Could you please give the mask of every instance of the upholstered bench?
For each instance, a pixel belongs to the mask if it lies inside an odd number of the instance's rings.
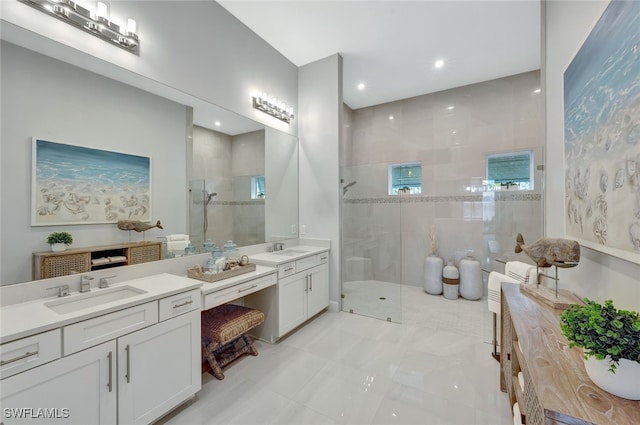
[[[247,333],[248,331],[264,322],[264,312],[246,307],[230,304],[226,304],[201,312],[202,349],[203,363],[205,359],[211,368],[211,373],[219,380],[225,379],[221,368],[244,354],[250,354],[257,356],[258,352]]]

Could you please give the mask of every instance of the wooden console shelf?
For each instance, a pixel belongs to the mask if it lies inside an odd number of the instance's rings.
[[[576,347],[570,349],[567,339],[562,335],[559,324],[561,311],[539,302],[521,292],[517,284],[502,283],[502,338],[500,374],[501,390],[507,392],[512,406],[517,400],[526,425],[563,424],[635,425],[640,424],[640,401],[631,401],[609,394],[592,383],[585,370],[581,350]],[[519,371],[523,374],[525,388],[522,392],[518,379]]]
[[[151,242],[144,241],[98,246],[68,250],[61,252],[41,252],[33,254],[33,280],[64,276],[74,273],[84,273],[95,270],[125,265],[139,264],[152,261],[161,260],[161,242]]]

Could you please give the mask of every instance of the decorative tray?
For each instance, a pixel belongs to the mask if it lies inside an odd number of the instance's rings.
[[[216,273],[208,273],[203,270],[201,266],[196,266],[187,270],[188,277],[209,282],[214,282],[235,276],[251,272],[256,270],[256,264],[250,263],[244,266],[238,266],[233,269]]]

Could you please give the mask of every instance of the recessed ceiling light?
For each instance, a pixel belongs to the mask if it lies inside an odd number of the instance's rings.
[[[445,63],[444,60],[440,59],[438,60],[436,60],[434,64],[435,68],[441,68],[443,67]]]
[[[455,109],[455,106],[448,106],[447,108],[448,110],[452,110]]]
[[[392,115],[391,115],[387,118],[390,120],[394,120],[394,116]]]
[[[454,130],[453,129],[452,134],[457,134],[457,132],[458,131]]]
[[[357,85],[357,89],[360,90],[364,90],[366,86],[365,85],[364,83],[360,83]]]
[[[220,125],[221,127],[221,123],[220,121],[216,121],[215,120],[214,125],[219,127]]]
[[[539,88],[536,89],[532,92],[535,94],[541,93],[541,89]]]

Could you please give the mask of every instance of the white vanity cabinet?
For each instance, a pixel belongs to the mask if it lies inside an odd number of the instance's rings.
[[[302,323],[328,306],[329,300],[329,290],[327,252],[295,261],[295,273],[278,280],[278,337],[281,337]],[[291,264],[281,267],[288,270]]]
[[[58,349],[64,356],[45,364],[14,375],[2,380],[2,409],[23,409],[22,415],[33,415],[24,419],[3,416],[3,424],[18,423],[111,424],[147,424],[157,419],[196,393],[201,388],[200,363],[200,315],[201,295],[200,288],[174,295],[68,325],[56,330]],[[49,409],[44,414],[55,416],[36,417],[38,407]],[[4,345],[13,344],[19,346],[22,339]],[[29,340],[28,348],[34,344]]]
[[[3,424],[15,424],[48,423],[85,425],[90,424],[117,424],[116,361],[116,341],[110,341],[5,379],[1,381],[2,393],[1,409]]]
[[[118,414],[119,424],[147,424],[158,418],[200,390],[201,385],[200,344],[200,312],[199,309],[119,338],[117,342],[118,358]]]

